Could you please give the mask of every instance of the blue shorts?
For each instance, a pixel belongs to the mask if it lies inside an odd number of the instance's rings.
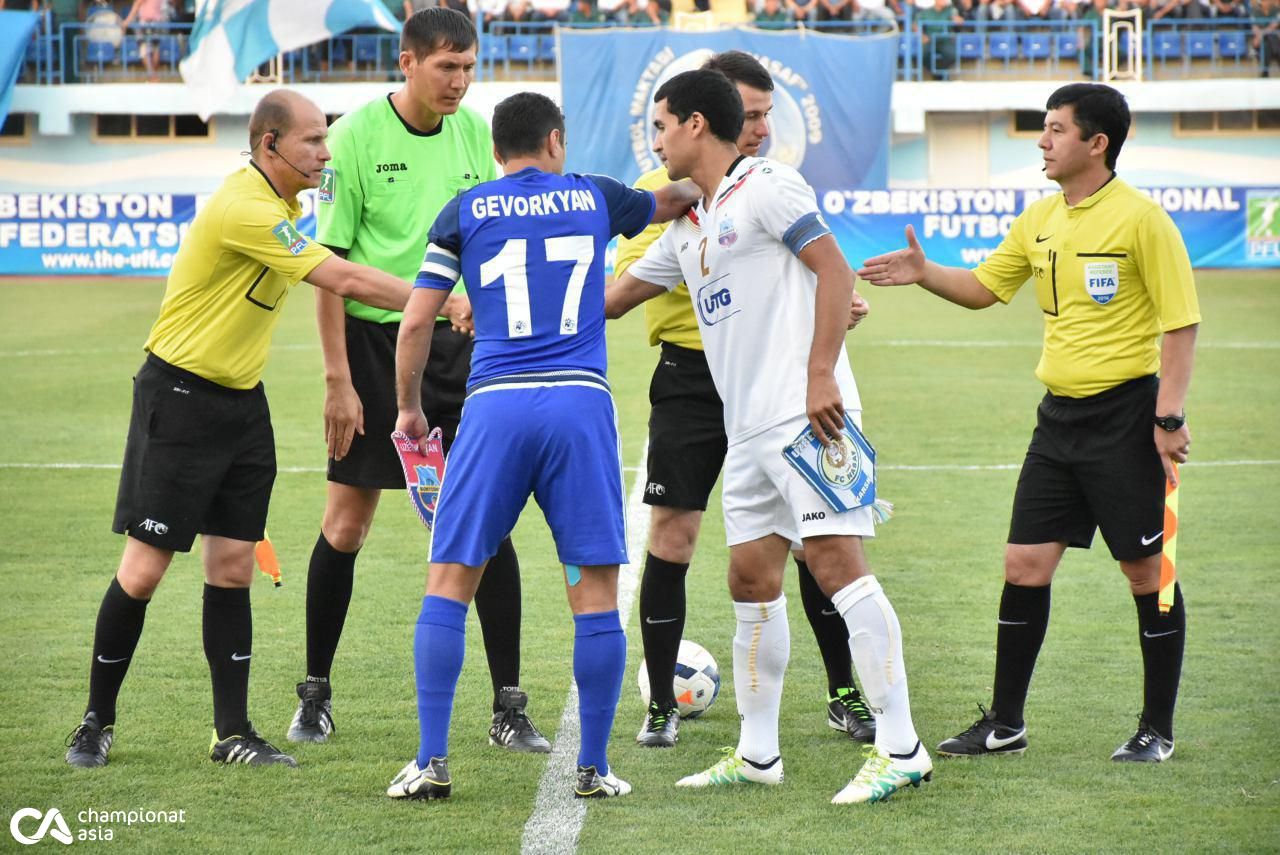
[[[431,545],[431,562],[478,566],[487,561],[513,529],[530,494],[536,499],[553,534],[560,562],[582,566],[610,565],[627,563],[623,482],[614,404],[606,380],[588,371],[504,376],[477,384],[468,394],[441,487]]]

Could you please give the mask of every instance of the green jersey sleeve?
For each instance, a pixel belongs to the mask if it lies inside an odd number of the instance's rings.
[[[327,192],[320,192],[316,206],[317,222],[317,242],[329,246],[350,249],[360,228],[364,201],[364,193],[361,180],[356,136],[350,124],[339,121],[333,127],[327,141],[332,157],[326,168],[330,171],[323,179],[330,185]]]

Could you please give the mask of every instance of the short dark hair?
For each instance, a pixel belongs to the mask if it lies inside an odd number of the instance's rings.
[[[406,20],[401,31],[400,52],[412,52],[418,60],[437,50],[465,51],[478,45],[478,36],[472,19],[454,9],[440,6],[426,8],[415,13]]]
[[[1131,122],[1131,114],[1125,98],[1118,90],[1104,84],[1086,83],[1073,83],[1061,87],[1052,93],[1047,102],[1046,110],[1054,110],[1069,105],[1074,107],[1074,120],[1080,131],[1082,141],[1101,133],[1107,135],[1108,143],[1105,155],[1107,167],[1114,172],[1120,151],[1128,135]]]
[[[565,120],[560,108],[547,96],[532,92],[520,92],[503,100],[495,107],[492,120],[492,136],[495,148],[500,158],[505,161],[517,156],[537,153],[552,130],[558,130],[563,141],[565,130]]]
[[[667,100],[667,108],[683,125],[695,112],[701,114],[707,122],[713,136],[725,142],[736,143],[744,122],[744,106],[735,85],[724,73],[716,70],[698,69],[677,74],[664,83],[653,96],[654,103]]]
[[[770,74],[756,58],[745,52],[738,50],[728,50],[714,55],[703,64],[702,69],[720,71],[733,83],[747,86],[753,89],[769,92],[774,91],[774,82]]]

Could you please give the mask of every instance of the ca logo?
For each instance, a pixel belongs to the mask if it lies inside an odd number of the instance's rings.
[[[73,840],[71,833],[63,817],[57,808],[50,809],[43,817],[34,835],[29,837],[21,831],[20,825],[25,818],[40,819],[42,815],[41,811],[33,808],[22,808],[12,815],[10,826],[11,836],[22,845],[31,845],[37,843],[48,834],[63,844],[71,844]]]

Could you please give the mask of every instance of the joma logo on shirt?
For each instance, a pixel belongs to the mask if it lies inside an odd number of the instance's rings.
[[[400,163],[380,163],[376,165],[376,173],[379,174],[386,172],[395,172],[408,171],[408,165],[402,162]]]

